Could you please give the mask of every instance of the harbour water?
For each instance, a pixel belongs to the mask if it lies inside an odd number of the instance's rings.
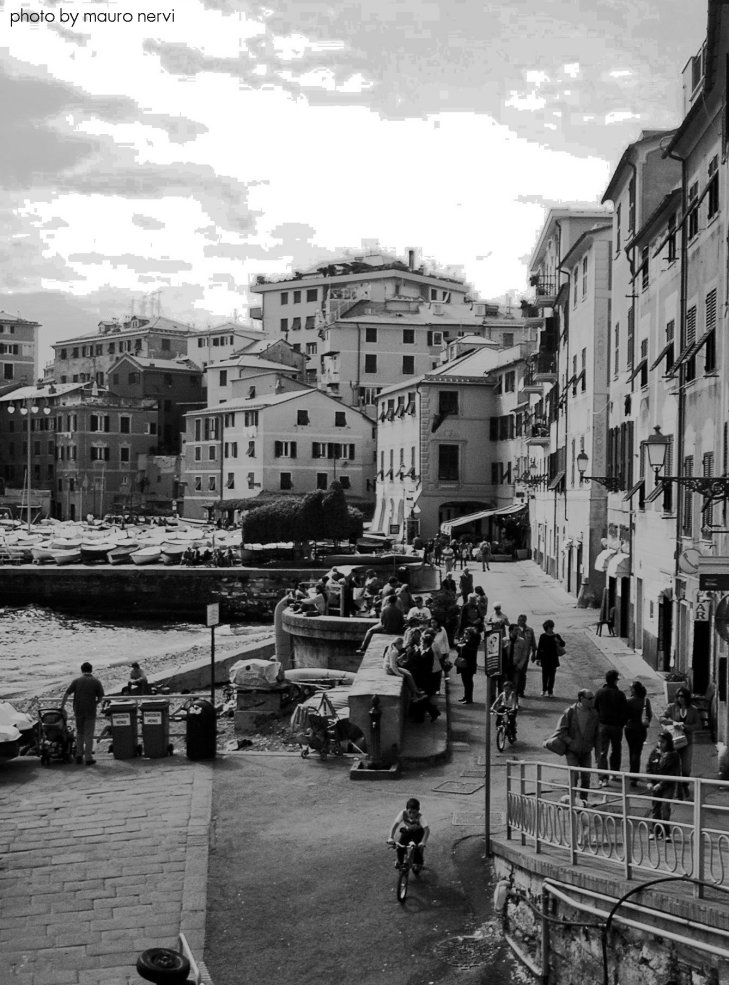
[[[105,670],[139,659],[147,673],[153,673],[160,663],[170,666],[170,659],[162,660],[166,655],[183,653],[194,647],[210,647],[210,629],[200,624],[96,620],[71,616],[33,605],[20,607],[0,607],[0,700],[23,700],[39,694],[61,694],[84,660],[89,660],[103,682]],[[228,625],[216,628],[216,638],[222,642],[234,635],[244,644],[249,636],[271,631],[271,626],[248,625],[232,630]],[[115,676],[124,675],[117,669]]]

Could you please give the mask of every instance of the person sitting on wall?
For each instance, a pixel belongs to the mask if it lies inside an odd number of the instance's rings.
[[[393,635],[402,633],[404,628],[404,616],[397,603],[397,596],[393,594],[388,596],[384,601],[379,623],[369,629],[360,647],[356,652],[361,655],[365,652],[374,634],[384,634]]]

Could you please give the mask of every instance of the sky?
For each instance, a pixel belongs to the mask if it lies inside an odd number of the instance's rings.
[[[140,0],[5,0],[0,15],[0,308],[41,322],[41,365],[51,356],[50,342],[95,329],[99,320],[141,311],[156,296],[162,314],[202,328],[236,317],[246,322],[254,276],[283,274],[373,243],[403,256],[409,247],[443,272],[463,276],[481,298],[527,293],[527,261],[550,206],[598,204],[622,152],[644,129],[674,128],[682,116],[681,71],[706,36],[707,0],[406,0],[268,0],[187,0],[177,7]]]

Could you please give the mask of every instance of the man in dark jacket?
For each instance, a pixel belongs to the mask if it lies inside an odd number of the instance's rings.
[[[391,594],[384,599],[380,615],[380,622],[369,629],[357,654],[363,654],[367,648],[374,634],[400,635],[403,631],[405,622],[403,611],[398,605],[397,595]]]
[[[609,767],[613,778],[617,779],[621,768],[621,755],[623,728],[627,719],[627,697],[617,686],[619,675],[616,670],[612,669],[605,673],[605,684],[596,693],[594,706],[599,718],[599,748],[598,769],[608,770],[608,750],[609,752]],[[602,776],[599,782],[600,787],[608,786],[608,776]]]
[[[76,721],[77,735],[77,751],[76,762],[81,763],[84,757],[87,766],[96,764],[93,755],[93,747],[97,707],[104,696],[104,690],[99,680],[92,673],[92,665],[85,661],[81,666],[82,674],[69,684],[61,702],[61,709],[63,709],[69,696],[73,695],[73,708]]]

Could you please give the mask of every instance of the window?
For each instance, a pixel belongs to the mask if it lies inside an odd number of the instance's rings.
[[[171,344],[169,339],[163,338],[161,341],[161,351],[171,351]],[[128,343],[129,348],[132,343]]]
[[[578,292],[578,277],[579,269],[576,265],[573,270],[572,277],[573,308],[575,308],[577,304]]]
[[[365,354],[364,365],[364,372],[368,374],[373,374],[377,373],[377,356],[374,354]]]
[[[292,319],[291,330],[294,331],[299,331],[301,328],[301,317],[295,317]]]
[[[586,255],[582,260],[582,296],[583,300],[587,297],[588,265],[588,258]]]
[[[365,342],[370,343],[377,343],[378,339],[378,332],[377,328],[369,328],[369,327],[365,329]]]
[[[667,228],[668,237],[667,242],[667,259],[669,263],[676,261],[676,214],[674,213],[669,216]]]
[[[626,365],[629,370],[632,370],[634,361],[634,308],[631,306],[628,310],[627,343],[627,354]]]
[[[248,441],[247,457],[255,457],[256,453],[255,446],[255,441]]]
[[[105,445],[96,445],[91,447],[90,454],[91,461],[110,461],[110,448]]]
[[[683,504],[683,520],[682,531],[684,536],[691,536],[693,527],[693,493],[689,487],[683,486],[684,499]],[[684,464],[683,475],[687,477],[693,476],[693,456],[689,456],[684,459]]]
[[[234,479],[234,473],[227,473],[226,488],[233,489],[235,484]]]
[[[251,385],[248,389],[247,399],[254,399],[256,396],[256,387]]]
[[[129,372],[128,377],[128,385],[137,385],[140,381],[140,376],[139,372],[133,371],[134,372]]]
[[[14,377],[14,369],[13,364],[5,363],[3,369],[3,378],[6,380],[12,380]]]
[[[282,472],[280,475],[280,489],[285,490],[289,490],[293,488],[292,480],[292,476],[290,472]]]
[[[202,461],[202,448],[199,446],[195,446],[194,451],[194,461]]]
[[[402,356],[402,375],[414,375],[415,371],[415,356]]]
[[[450,415],[458,415],[459,410],[458,397],[458,391],[443,390],[438,393],[438,412],[443,417]]]
[[[227,376],[227,370],[220,370],[219,375],[219,385],[222,387],[227,386],[228,379]]]
[[[709,478],[714,475],[714,457],[713,453],[705,453],[702,459],[702,472],[703,476]],[[702,526],[709,527],[713,525],[713,507],[709,506],[703,511],[702,522]]]
[[[301,302],[301,290],[295,290],[293,293],[293,304],[297,304]]]
[[[675,324],[674,320],[669,320],[666,326],[666,342],[667,350],[666,354],[665,371],[667,374],[672,369],[674,361],[674,336]]]
[[[716,336],[717,298],[717,290],[713,289],[707,295],[705,301],[705,364],[704,369],[706,373],[715,371],[716,367]]]
[[[124,463],[128,463],[130,460],[130,450],[129,446],[120,446],[120,462]]]
[[[516,376],[515,371],[508,371],[504,376],[504,392],[514,392],[515,388],[515,382]]]
[[[719,186],[718,163],[718,156],[714,156],[710,162],[708,167],[707,216],[709,220],[713,218],[719,210]]]
[[[402,340],[403,344],[415,344],[415,333],[414,329],[403,329],[402,336]]]
[[[283,457],[288,458],[297,458],[297,443],[294,441],[274,441],[274,457],[279,458]]]
[[[621,247],[621,205],[618,204],[615,215],[615,236],[616,240],[615,245],[615,249],[616,255],[619,254]]]
[[[216,475],[209,475],[208,478],[207,485],[208,491],[216,491]]]
[[[283,332],[287,332],[288,330],[288,318],[281,318],[280,321],[280,331]]]
[[[636,197],[635,178],[631,177],[628,187],[628,233],[631,234],[635,231],[636,211]]]
[[[208,458],[211,462],[216,460],[216,446],[211,444],[208,448]]]
[[[194,476],[194,491],[202,491],[202,476]]]
[[[311,343],[306,343],[306,355],[317,355],[317,343],[313,342],[309,342]]]
[[[438,448],[438,479],[441,481],[459,481],[459,446],[441,444]]]
[[[348,475],[342,475],[338,477],[338,481],[343,489],[351,489],[350,478]]]
[[[641,251],[641,286],[644,291],[649,285],[649,246],[644,246]]]
[[[280,295],[280,303],[283,307],[283,305],[287,305],[289,300],[289,296],[288,292],[281,292]]]
[[[328,487],[328,473],[316,473],[316,488],[319,490],[326,490]]]
[[[310,423],[308,410],[303,409],[299,409],[297,412],[297,419],[296,423],[300,426],[305,426]]]
[[[305,324],[305,328],[310,330],[316,328],[315,320],[315,316],[311,315],[306,317]]]
[[[65,360],[66,360],[67,356],[67,351],[64,347],[60,352],[60,359]]]
[[[244,418],[244,427],[258,427],[258,419],[259,411],[245,411],[243,416]]]
[[[648,353],[648,340],[646,339],[641,341],[640,363],[639,361],[640,371],[640,387],[643,388],[647,387],[648,383],[648,365],[647,361]]]
[[[335,411],[335,427],[347,427],[346,412],[342,411]]]
[[[512,347],[514,344],[514,333],[504,332],[502,335],[502,345],[506,348]]]
[[[686,336],[685,345],[693,347],[696,340],[696,328],[697,310],[695,305],[687,309],[686,318]],[[695,354],[684,361],[684,382],[689,382],[694,380],[696,375]]]
[[[318,299],[318,288],[310,288],[312,289],[307,289],[306,294],[306,302],[316,302]]]
[[[691,239],[697,235],[698,231],[699,218],[698,199],[698,192],[699,186],[697,180],[689,186],[688,201],[688,210],[689,214],[688,223],[688,238]]]

